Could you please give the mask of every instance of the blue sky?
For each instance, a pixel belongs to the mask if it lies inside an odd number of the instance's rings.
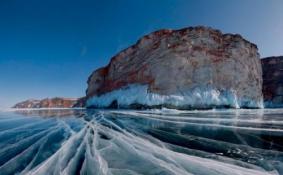
[[[19,101],[31,98],[39,98],[59,96],[72,97],[79,97],[85,95],[86,83],[88,77],[93,70],[106,64],[113,55],[132,44],[143,35],[162,28],[169,28],[176,29],[191,26],[201,25],[210,26],[221,30],[226,33],[239,33],[247,39],[257,44],[262,57],[276,55],[283,55],[283,0],[277,0],[99,0],[24,0],[0,0],[0,107],[7,107]]]

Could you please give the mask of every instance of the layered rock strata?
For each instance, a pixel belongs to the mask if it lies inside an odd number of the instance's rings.
[[[159,30],[143,37],[134,45],[122,51],[112,58],[108,65],[93,72],[88,79],[88,87],[86,92],[87,106],[103,108],[107,107],[120,108],[139,108],[164,107],[186,109],[201,109],[222,107],[243,108],[260,108],[263,106],[262,101],[262,71],[257,46],[253,44],[236,34],[224,34],[217,30],[207,27],[190,27],[179,30]]]

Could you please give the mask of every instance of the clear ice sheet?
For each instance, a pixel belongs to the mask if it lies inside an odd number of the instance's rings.
[[[166,109],[141,111],[129,110],[41,110],[0,112],[0,175],[16,174],[53,175],[60,174],[71,175],[75,174],[114,175],[185,175],[189,174],[200,175],[279,175],[283,174],[283,109],[269,110],[221,110],[199,111],[183,111]],[[25,121],[20,126],[17,121]],[[3,127],[7,122],[10,127]],[[14,126],[11,121],[16,122]]]

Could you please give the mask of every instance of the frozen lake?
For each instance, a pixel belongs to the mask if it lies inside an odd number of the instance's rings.
[[[199,175],[248,175],[283,174],[283,109],[263,110],[238,110],[182,111],[164,109],[160,110],[137,111],[131,110],[84,110],[59,109],[55,110],[38,110],[8,111],[0,112],[0,175],[19,174],[34,174],[38,175],[59,174],[70,175],[74,174],[115,175],[167,175],[171,174],[180,175],[192,174]]]

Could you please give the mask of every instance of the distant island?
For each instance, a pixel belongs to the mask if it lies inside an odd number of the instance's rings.
[[[18,103],[13,106],[13,108],[72,108],[85,107],[85,102],[84,98],[68,98],[60,97],[56,97],[54,98],[47,98],[40,100],[31,99]]]
[[[227,108],[254,108],[273,107],[282,107],[283,101],[283,57],[272,57],[261,59],[256,45],[246,40],[238,34],[224,34],[218,30],[213,29],[209,27],[197,26],[199,27],[191,27],[178,30],[160,30],[149,34],[143,37],[134,45],[122,51],[112,58],[108,65],[93,72],[88,79],[88,87],[86,92],[86,96],[78,99],[64,98],[55,98],[39,100],[29,100],[16,104],[13,108],[71,108],[76,107],[99,108],[125,108],[138,109],[153,108],[196,109]]]

